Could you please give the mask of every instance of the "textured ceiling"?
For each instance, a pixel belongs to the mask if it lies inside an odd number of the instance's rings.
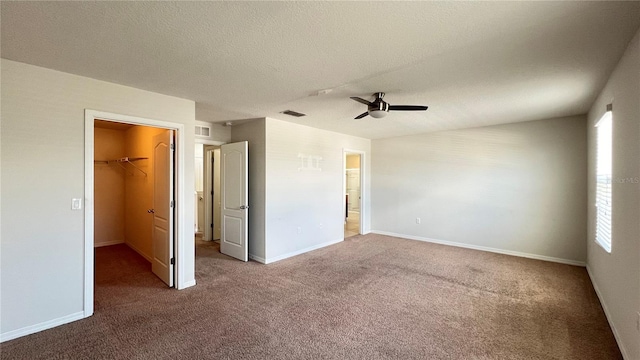
[[[640,24],[640,2],[291,2],[1,2],[1,56],[5,58],[175,96],[196,100],[196,119],[213,122],[266,116],[368,138],[380,138],[422,132],[585,114]],[[428,112],[395,112],[382,119],[352,120],[367,107],[350,100],[349,96],[369,97],[375,91],[387,92],[385,99],[392,104],[430,105]],[[278,113],[287,109],[305,113],[306,117],[294,118]],[[329,94],[317,95],[323,89],[330,89]]]

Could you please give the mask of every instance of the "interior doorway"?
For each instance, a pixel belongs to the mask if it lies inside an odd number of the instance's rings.
[[[205,220],[204,229],[204,240],[209,241],[220,241],[221,231],[221,203],[220,154],[220,145],[204,145],[203,149],[204,157],[204,193],[203,216]]]
[[[211,241],[216,241],[220,239],[220,232],[221,228],[220,221],[220,197],[221,193],[220,180],[220,147],[223,143],[213,145],[205,143],[195,143],[195,150],[195,224],[194,228],[196,240]]]
[[[224,143],[214,144],[210,142],[196,144],[196,189],[202,186],[202,191],[196,191],[196,212],[197,216],[195,237],[196,249],[200,246],[210,247],[206,242],[213,242],[212,246],[218,248],[221,253],[248,262],[248,218],[249,214],[248,193],[248,142]]]
[[[362,154],[357,152],[344,151],[344,184],[345,210],[344,237],[346,238],[357,235],[362,233],[361,221],[362,215]]]
[[[84,220],[85,224],[84,259],[84,317],[92,316],[94,310],[96,242],[102,241],[102,245],[116,245],[132,251],[150,265],[150,269],[168,286],[180,289],[195,285],[195,280],[185,280],[185,263],[193,261],[193,254],[187,249],[192,247],[185,242],[185,218],[180,211],[182,202],[185,198],[184,173],[184,125],[182,124],[90,110],[85,110],[85,205]],[[123,210],[114,218],[104,223],[96,221],[97,217],[108,211],[113,204],[96,203],[96,199],[101,196],[108,199],[120,197]],[[121,183],[107,185],[121,190],[111,191],[95,188],[103,179],[104,171],[111,172],[112,177],[121,177]],[[138,229],[140,236],[151,238],[151,244],[140,240],[137,235],[127,237],[127,218],[130,224],[140,221],[144,224]],[[105,127],[109,130],[131,133],[110,134],[121,140],[115,141],[108,136],[104,139],[98,140],[95,134]],[[113,229],[108,222],[119,223],[115,228],[125,227],[125,232],[111,232],[106,238],[102,238],[105,229]],[[99,148],[113,153],[96,155]],[[146,201],[136,201],[136,196],[145,197]],[[135,195],[126,203],[127,193]],[[106,148],[97,143],[104,140]]]
[[[236,143],[215,145],[201,144],[196,144],[196,212],[197,216],[195,239],[197,255],[199,247],[215,248],[221,253],[248,262],[248,142],[242,141]],[[207,242],[215,242],[209,246]]]
[[[147,271],[152,273],[170,287],[174,286],[175,219],[174,168],[175,130],[95,119],[94,124],[94,192],[93,196],[96,281],[95,286],[99,284],[98,278],[109,278],[110,274],[97,272],[116,270],[109,263],[123,263],[124,259],[133,258],[135,254],[124,256],[128,252],[135,253],[147,262]],[[103,247],[112,247],[120,249],[105,249]]]

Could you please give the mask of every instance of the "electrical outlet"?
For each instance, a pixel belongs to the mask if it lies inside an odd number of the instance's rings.
[[[417,217],[416,220],[416,224],[421,224],[421,218]]]
[[[321,229],[323,228],[323,224],[321,222],[319,225],[320,230]]]
[[[297,227],[297,234],[301,234],[301,227]]]

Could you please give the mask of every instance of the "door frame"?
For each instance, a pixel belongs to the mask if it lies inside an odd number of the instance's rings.
[[[211,154],[208,154],[207,146],[217,146],[218,148],[227,142],[208,140],[202,140],[196,139],[196,144],[203,144],[203,186],[204,208],[204,219],[205,223],[203,233],[203,240],[208,241],[213,241],[213,230],[209,227],[214,215],[212,209],[213,203],[213,199],[211,192],[213,189],[213,169],[211,165]]]
[[[341,175],[343,184],[342,188],[341,201],[343,209],[345,209],[345,201],[344,197],[346,192],[346,182],[347,156],[349,154],[358,154],[360,157],[360,193],[359,206],[360,210],[359,231],[360,234],[365,234],[365,214],[366,210],[364,206],[367,192],[365,187],[366,165],[366,151],[344,148],[343,149],[343,163]],[[343,222],[346,217],[343,216]]]
[[[185,238],[184,229],[193,229],[193,224],[186,224],[184,204],[186,198],[185,187],[185,152],[186,136],[184,124],[112,113],[88,109],[85,109],[85,154],[84,173],[85,177],[84,184],[85,201],[84,222],[84,318],[92,315],[94,311],[94,283],[95,279],[94,270],[94,194],[94,120],[101,120],[173,130],[175,134],[175,161],[174,165],[175,187],[175,225],[174,229],[175,265],[175,288],[180,289],[195,285],[193,282],[185,282],[182,276],[185,272],[185,265],[190,255],[195,262],[195,254],[187,254],[185,247],[190,238]]]

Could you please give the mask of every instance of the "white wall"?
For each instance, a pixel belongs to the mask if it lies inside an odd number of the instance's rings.
[[[598,292],[621,349],[626,359],[640,359],[640,333],[636,328],[637,312],[640,312],[640,30],[635,36],[607,83],[590,110],[588,117],[589,146],[588,235],[588,267],[593,282]],[[613,154],[612,223],[612,252],[608,255],[595,241],[595,184],[596,130],[594,126],[609,103],[613,103]]]
[[[265,233],[266,225],[265,221],[266,201],[266,169],[265,146],[266,142],[265,129],[265,119],[257,119],[233,127],[231,134],[231,142],[248,141],[248,162],[249,192],[248,196],[249,208],[249,223],[248,227],[249,247],[249,257],[260,262],[264,262],[265,257]]]
[[[181,230],[180,237],[193,236],[194,140],[195,105],[190,101],[2,59],[1,64],[1,114],[2,210],[1,239],[1,305],[0,336],[4,340],[81,318],[83,313],[84,235],[84,210],[71,211],[71,198],[84,198],[84,110],[91,109],[185,124],[185,192],[190,195],[183,201],[184,218],[189,227]],[[194,283],[194,258],[187,255],[180,281],[184,283]],[[194,246],[192,241],[185,244],[185,254],[194,254]]]
[[[202,121],[196,120],[195,125],[201,126],[205,126],[210,127],[211,131],[209,136],[196,136],[196,142],[203,141],[203,142],[212,141],[226,143],[231,141],[231,127],[227,126],[223,126],[222,124]]]
[[[344,149],[363,151],[365,161],[362,172],[365,177],[365,200],[362,211],[364,219],[363,233],[368,233],[370,221],[369,211],[370,205],[370,154],[371,140],[360,138],[268,118],[266,124],[266,262],[271,262],[344,240]],[[303,156],[313,156],[321,158],[316,169],[304,168]]]
[[[427,240],[443,241],[508,253],[582,264],[586,259],[585,239],[586,235],[586,118],[581,116],[566,118],[545,120],[376,140],[372,141],[372,231]]]

